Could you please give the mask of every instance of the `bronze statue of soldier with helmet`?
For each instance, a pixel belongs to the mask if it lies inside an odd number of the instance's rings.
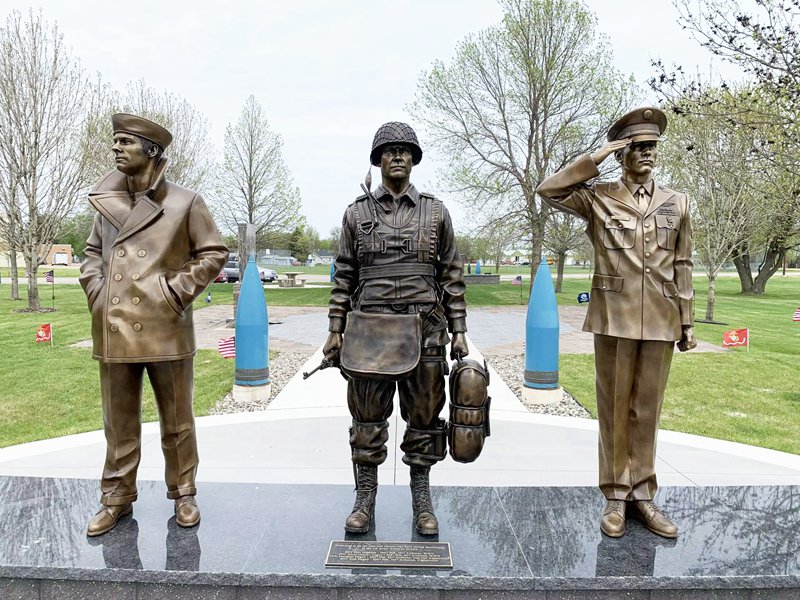
[[[465,287],[450,215],[441,200],[418,190],[410,181],[411,168],[420,163],[423,153],[413,129],[405,123],[391,122],[382,125],[375,134],[370,155],[371,165],[380,167],[382,182],[374,191],[369,191],[369,179],[364,193],[345,209],[329,307],[329,335],[323,350],[326,356],[340,355],[340,367],[348,380],[347,402],[352,418],[350,441],[356,486],[356,500],[344,528],[350,533],[368,532],[373,519],[378,481],[378,467],[387,458],[388,418],[392,414],[395,390],[399,392],[400,411],[407,425],[401,446],[404,464],[409,465],[414,527],[420,535],[437,535],[439,530],[430,495],[429,468],[446,457],[447,425],[439,416],[445,404],[446,346],[451,343],[451,359],[467,356]]]

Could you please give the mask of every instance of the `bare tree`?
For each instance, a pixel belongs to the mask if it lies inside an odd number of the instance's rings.
[[[557,274],[555,286],[555,292],[560,293],[562,288],[564,271],[567,253],[580,247],[586,239],[586,221],[569,214],[558,211],[551,211],[548,216],[543,243],[544,247],[557,256]]]
[[[608,41],[595,31],[595,18],[579,0],[499,0],[505,12],[502,23],[468,37],[458,45],[451,65],[437,61],[419,80],[417,98],[411,109],[449,161],[442,174],[453,192],[459,193],[467,206],[490,214],[495,219],[522,219],[529,234],[532,251],[531,270],[532,280],[539,263],[548,209],[535,195],[535,188],[548,175],[601,144],[608,126],[633,103],[634,89],[633,79],[623,77],[613,66]]]
[[[72,210],[86,185],[86,167],[81,147],[86,110],[84,97],[88,83],[79,62],[68,54],[57,26],[50,26],[40,14],[29,13],[26,20],[17,12],[12,12],[0,34],[0,171],[5,171],[1,202],[12,239],[10,245],[23,253],[28,275],[28,310],[40,310],[37,272],[58,232],[61,222]]]
[[[705,319],[713,322],[715,302],[715,290],[718,273],[725,262],[730,261],[766,222],[762,217],[766,194],[764,173],[767,166],[761,158],[758,148],[759,139],[758,132],[740,127],[733,128],[724,120],[710,116],[697,116],[681,111],[676,103],[665,141],[661,143],[662,164],[667,178],[673,186],[689,194],[695,250],[708,278],[708,290]],[[714,93],[721,104],[727,102],[734,94],[727,90],[718,90]]]
[[[253,95],[246,100],[237,122],[226,127],[224,158],[218,184],[217,202],[213,206],[217,215],[230,231],[236,231],[237,223],[253,223],[259,236],[265,233],[292,231],[305,223],[301,213],[301,202],[299,189],[295,186],[282,157],[282,140],[280,135],[271,130],[262,108]]]
[[[331,252],[334,257],[338,255],[339,249],[339,243],[341,235],[341,226],[338,225],[330,229],[329,236],[329,241]]]

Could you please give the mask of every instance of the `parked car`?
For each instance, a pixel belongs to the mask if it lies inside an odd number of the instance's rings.
[[[226,274],[227,278],[227,281],[233,283],[239,281],[239,262],[236,260],[229,260],[224,267],[222,272]],[[257,266],[259,277],[262,282],[271,282],[278,278],[277,272],[273,270]]]
[[[228,277],[226,273],[223,269],[214,280],[214,283],[227,283],[228,281]]]

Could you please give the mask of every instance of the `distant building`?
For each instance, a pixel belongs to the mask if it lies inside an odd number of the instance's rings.
[[[53,244],[45,260],[45,265],[62,266],[70,266],[73,262],[73,251],[71,245],[67,244]]]
[[[330,251],[324,250],[316,250],[308,255],[307,261],[307,265],[311,266],[322,265],[328,265],[332,264],[336,257]]]
[[[73,264],[74,258],[72,247],[68,244],[54,244],[50,249],[45,258],[43,266],[69,266]],[[0,242],[0,267],[6,268],[10,266],[10,251],[6,245]],[[21,252],[17,252],[17,268],[22,269],[25,267],[24,256]],[[44,253],[44,247],[39,249],[40,256]]]
[[[291,251],[287,249],[266,249],[257,253],[257,263],[266,266],[290,266],[298,260],[291,255]]]

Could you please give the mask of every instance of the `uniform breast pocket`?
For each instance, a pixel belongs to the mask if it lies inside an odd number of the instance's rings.
[[[677,216],[656,214],[655,218],[657,234],[657,243],[661,248],[673,250],[675,247],[678,229],[680,224],[680,220]]]
[[[624,215],[612,215],[606,217],[603,242],[605,247],[611,249],[618,249],[631,248],[635,245],[636,230],[638,218],[634,216]]]

